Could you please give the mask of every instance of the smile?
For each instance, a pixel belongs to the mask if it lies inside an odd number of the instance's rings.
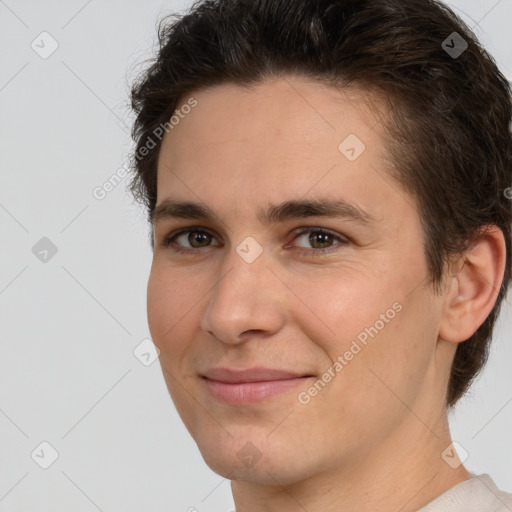
[[[204,378],[205,383],[208,390],[213,397],[222,402],[231,405],[241,405],[262,402],[292,389],[301,384],[303,384],[311,377],[307,376],[276,380],[270,380],[255,382],[223,382]]]

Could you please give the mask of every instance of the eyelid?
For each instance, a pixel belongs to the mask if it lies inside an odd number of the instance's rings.
[[[176,230],[165,236],[162,245],[166,247],[170,248],[174,240],[179,237],[185,234],[192,232],[197,232],[206,233],[215,238],[218,236],[208,228],[200,226],[188,226]],[[182,248],[184,250],[180,252],[197,252],[202,248]],[[174,249],[178,252],[181,250]],[[206,249],[209,247],[206,247],[202,249]]]
[[[349,243],[349,239],[345,236],[329,229],[318,226],[305,226],[298,228],[292,232],[295,236],[294,241],[298,237],[303,235],[307,233],[313,232],[327,234],[331,236],[339,241],[343,243]],[[321,251],[321,249],[316,249],[316,251]]]
[[[294,236],[293,241],[305,234],[313,232],[328,234],[339,242],[331,247],[316,249],[317,248],[309,248],[297,247],[296,250],[313,255],[320,255],[339,250],[340,246],[348,245],[351,241],[348,237],[342,234],[320,226],[303,226],[291,231]],[[210,246],[199,248],[184,248],[180,246],[172,247],[173,241],[180,236],[192,232],[201,232],[206,233],[216,239],[216,235],[208,228],[200,226],[188,226],[176,230],[165,236],[161,245],[167,248],[171,248],[174,252],[181,253],[195,253],[202,252],[202,249],[208,249]],[[288,243],[285,248],[291,247]],[[213,246],[218,248],[218,245]]]

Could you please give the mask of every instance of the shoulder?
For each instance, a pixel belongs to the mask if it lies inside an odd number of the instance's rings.
[[[509,493],[498,488],[492,478],[487,474],[480,475],[476,475],[470,480],[475,480],[475,489],[477,480],[480,485],[478,491],[483,497],[486,496],[489,501],[489,505],[487,509],[490,512],[512,512],[512,493]]]
[[[472,478],[458,484],[450,489],[418,511],[419,512],[512,512],[512,494],[498,488],[492,478],[487,474],[473,475]]]

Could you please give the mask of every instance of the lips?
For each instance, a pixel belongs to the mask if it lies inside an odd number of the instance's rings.
[[[293,371],[265,368],[240,369],[216,368],[209,370],[202,375],[207,389],[211,396],[219,401],[232,406],[247,406],[263,402],[284,394],[305,383],[313,375],[307,374],[301,374]]]
[[[304,377],[309,377],[312,375],[305,373],[299,373],[291,371],[259,367],[247,369],[214,368],[209,370],[202,375],[211,380],[228,383],[241,383],[258,382],[282,380],[294,379]]]

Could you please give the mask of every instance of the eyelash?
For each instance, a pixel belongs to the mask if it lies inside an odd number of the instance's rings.
[[[184,228],[166,237],[162,243],[163,247],[168,248],[177,253],[186,254],[196,253],[202,249],[207,248],[207,247],[191,249],[185,249],[178,246],[171,246],[175,239],[184,234],[193,232],[206,233],[213,237],[214,235],[210,233],[210,232],[199,227],[187,227],[189,228]],[[296,233],[295,239],[307,233],[319,233],[329,235],[338,240],[341,246],[347,245],[350,242],[345,238],[330,231],[323,228],[315,227],[310,227],[302,229]],[[335,246],[333,247],[318,249],[313,248],[311,249],[298,248],[299,252],[311,256],[322,256],[335,251],[339,248]]]

